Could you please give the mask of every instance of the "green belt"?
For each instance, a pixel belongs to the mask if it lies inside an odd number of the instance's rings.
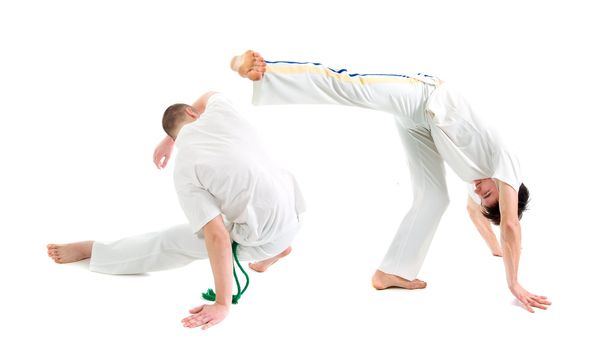
[[[234,240],[232,244],[233,264],[233,275],[237,285],[237,294],[232,296],[232,304],[237,304],[242,295],[244,294],[247,289],[249,285],[249,276],[241,265],[236,252],[238,244]],[[212,288],[208,288],[207,292],[202,293],[202,298],[209,301],[216,301],[216,294]],[[246,283],[242,291],[239,279],[238,279],[235,267],[235,262],[246,279]]]

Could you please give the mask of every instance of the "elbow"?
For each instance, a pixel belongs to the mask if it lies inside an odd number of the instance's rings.
[[[230,246],[230,236],[223,223],[221,216],[217,217],[208,223],[203,227],[203,236],[207,242],[211,242],[223,244],[227,242]]]
[[[231,251],[231,240],[228,232],[217,231],[209,230],[210,231],[204,232],[204,236],[205,244],[208,250],[211,249],[217,249],[225,251]]]
[[[429,189],[421,196],[419,198],[424,200],[427,203],[429,203],[443,213],[447,209],[450,203],[450,199],[447,192],[444,188],[439,188],[437,189]]]
[[[520,222],[517,220],[502,220],[500,224],[501,234],[501,240],[505,242],[511,242],[515,240],[517,235],[520,231]]]
[[[230,242],[230,237],[228,233],[225,229],[211,229],[207,230],[204,230],[204,236],[206,240],[207,241],[211,241],[215,242],[222,243]]]
[[[520,229],[520,223],[518,219],[512,219],[510,220],[502,220],[500,224],[501,230],[507,232],[515,232]]]

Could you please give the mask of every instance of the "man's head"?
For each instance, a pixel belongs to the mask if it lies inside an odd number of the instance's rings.
[[[491,179],[484,179],[475,181],[476,188],[475,193],[481,198],[481,202],[483,215],[495,225],[499,225],[501,221],[501,216],[499,204],[499,193],[496,183]],[[527,208],[529,201],[529,192],[527,188],[524,184],[521,184],[518,191],[518,218],[521,219],[523,212],[529,208]]]
[[[498,202],[499,196],[499,192],[495,181],[490,178],[483,179],[474,181],[475,188],[474,192],[478,195],[481,200],[481,205],[484,207],[488,207],[492,206]]]
[[[190,123],[198,119],[200,114],[195,111],[190,105],[179,103],[170,106],[165,110],[162,121],[163,128],[168,135],[175,140],[179,132],[183,125]]]

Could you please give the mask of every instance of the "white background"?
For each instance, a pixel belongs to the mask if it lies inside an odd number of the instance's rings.
[[[0,6],[0,151],[0,232],[4,238],[1,258],[1,348],[97,349],[118,348],[193,348],[220,349],[460,347],[502,349],[567,346],[607,348],[607,225],[606,153],[607,148],[607,15],[596,2],[472,1],[299,1],[93,2],[89,1],[4,1]],[[497,128],[519,156],[532,197],[531,209],[524,217],[520,281],[531,292],[549,296],[554,303],[550,310],[530,314],[518,307],[506,286],[501,259],[492,257],[466,216],[464,184],[448,170],[451,204],[439,228],[419,277],[430,284],[425,291],[373,291],[369,282],[411,201],[408,169],[391,115],[334,106],[251,107],[251,85],[227,69],[231,56],[251,47],[262,52],[267,59],[315,61],[361,73],[430,73],[459,86],[484,118]],[[264,274],[253,274],[250,289],[223,323],[205,332],[182,328],[180,321],[213,281],[207,261],[199,261],[181,269],[138,276],[109,276],[87,272],[86,263],[58,266],[46,257],[45,244],[88,239],[109,240],[157,229],[185,221],[173,192],[172,163],[161,172],[152,165],[152,151],[164,135],[159,122],[167,104],[193,101],[208,89],[226,92],[258,129],[268,147],[300,181],[308,203],[305,227],[294,243],[294,253]]]

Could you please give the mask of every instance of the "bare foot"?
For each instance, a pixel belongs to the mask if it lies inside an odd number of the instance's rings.
[[[500,250],[498,251],[492,251],[492,255],[498,257],[502,257],[503,255],[502,256],[502,251]]]
[[[372,280],[372,284],[375,289],[381,290],[393,287],[408,289],[422,289],[426,287],[426,282],[417,279],[410,281],[396,275],[388,274],[379,270],[377,270],[373,276]]]
[[[78,242],[66,244],[47,244],[48,256],[52,258],[56,263],[69,263],[79,261],[85,259],[90,258],[92,249],[93,241],[81,241],[83,242]]]
[[[251,50],[249,50],[242,54],[243,55],[233,57],[230,65],[232,70],[236,71],[240,76],[247,78],[253,81],[260,80],[263,76],[266,69],[266,64],[264,60],[260,54]]]
[[[253,270],[261,273],[266,271],[269,267],[280,259],[290,254],[290,253],[292,249],[293,248],[289,247],[279,254],[271,258],[267,259],[257,262],[253,263],[249,263],[249,267]]]

